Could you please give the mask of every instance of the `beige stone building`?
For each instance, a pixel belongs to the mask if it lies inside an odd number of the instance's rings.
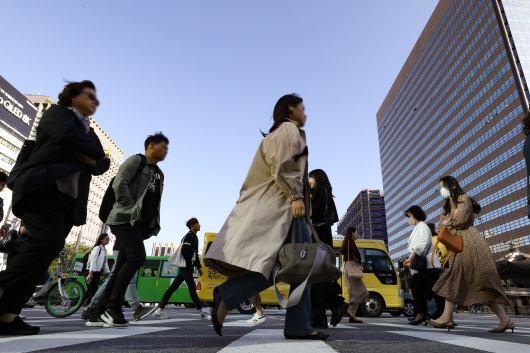
[[[154,243],[153,245],[152,252],[151,256],[169,256],[169,255],[174,253],[179,245],[179,243]]]

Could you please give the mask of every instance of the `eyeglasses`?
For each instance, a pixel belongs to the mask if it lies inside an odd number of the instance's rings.
[[[91,93],[89,92],[82,92],[82,94],[86,94],[96,105],[97,106],[101,105],[100,104],[99,100]]]

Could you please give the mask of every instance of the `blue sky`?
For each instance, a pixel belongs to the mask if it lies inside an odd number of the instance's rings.
[[[199,218],[203,232],[215,232],[219,230],[238,198],[240,188],[261,139],[260,131],[270,128],[273,106],[283,94],[297,92],[304,98],[308,119],[307,128],[310,169],[322,168],[327,172],[333,185],[340,217],[362,188],[382,188],[376,120],[375,115],[436,5],[437,0],[307,1],[125,1],[91,0],[67,1],[3,1],[0,14],[2,49],[0,57],[0,74],[23,93],[48,95],[56,99],[66,80],[91,79],[96,85],[101,105],[94,117],[127,155],[142,152],[144,138],[155,131],[162,130],[170,138],[170,155],[160,166],[165,173],[166,181],[162,204],[162,231],[157,238],[145,242],[149,254],[154,241],[177,242],[186,232],[185,221],[192,216]]]

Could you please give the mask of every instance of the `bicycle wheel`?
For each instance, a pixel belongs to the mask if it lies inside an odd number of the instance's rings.
[[[46,296],[45,306],[47,313],[54,317],[63,318],[72,315],[81,307],[86,297],[86,293],[82,284],[75,280],[68,280],[64,283],[63,288],[64,296],[61,296],[59,289],[58,282],[53,285],[47,293]]]

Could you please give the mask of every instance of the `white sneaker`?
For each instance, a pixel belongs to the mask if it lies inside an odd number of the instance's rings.
[[[161,312],[157,310],[153,315],[155,317],[156,317],[160,319],[167,319],[171,318],[166,314],[167,313]]]
[[[248,323],[256,324],[260,324],[266,321],[266,315],[261,316],[256,313],[252,318],[246,321]]]
[[[206,307],[205,307],[200,310],[201,319],[206,320],[211,320],[211,309]]]

